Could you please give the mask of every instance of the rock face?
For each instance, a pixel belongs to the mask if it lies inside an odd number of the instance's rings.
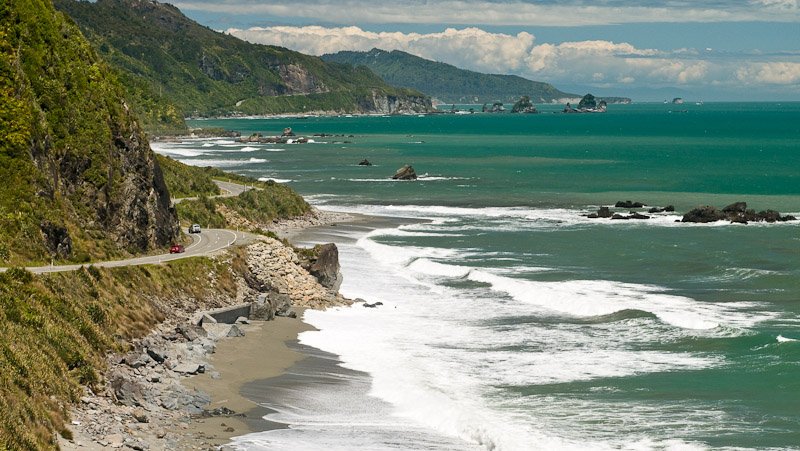
[[[417,176],[415,171],[412,166],[408,165],[404,165],[402,168],[398,169],[391,179],[398,180],[416,180]]]
[[[384,114],[400,114],[421,113],[428,112],[433,110],[432,104],[430,98],[422,96],[412,95],[401,96],[393,95],[388,95],[379,90],[372,90],[371,95],[362,99],[359,103],[359,107],[362,112],[368,112]]]
[[[761,222],[782,222],[797,219],[793,216],[789,215],[783,216],[778,212],[773,210],[768,210],[757,212],[751,209],[747,209],[747,202],[736,202],[725,207],[720,210],[713,206],[704,206],[693,209],[684,215],[681,222],[700,223],[706,223],[724,220],[736,223]]]
[[[342,277],[338,254],[338,249],[334,243],[328,243],[319,247],[316,259],[311,265],[308,272],[315,277],[325,287],[334,290],[338,290],[342,282]]]
[[[119,248],[137,253],[168,244],[179,234],[179,227],[161,171],[142,129],[123,94],[123,89],[104,62],[94,53],[76,26],[54,10],[50,2],[24,2],[25,7],[10,6],[4,10],[2,28],[13,26],[26,32],[9,32],[3,40],[8,49],[14,49],[9,60],[23,61],[7,73],[9,84],[0,94],[0,104],[9,106],[4,116],[16,118],[13,127],[3,122],[4,130],[15,130],[2,152],[10,158],[0,170],[0,179],[13,181],[13,187],[0,186],[0,199],[32,206],[25,211],[24,223],[40,225],[43,246],[53,257],[68,258],[73,252],[90,253],[91,249],[74,249],[87,241],[108,240]],[[85,234],[80,241],[70,234]]]

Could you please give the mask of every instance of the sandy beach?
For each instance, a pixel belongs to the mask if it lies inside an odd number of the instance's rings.
[[[187,434],[195,440],[197,445],[219,446],[230,442],[231,437],[283,426],[268,422],[262,418],[268,411],[251,400],[244,397],[241,393],[243,386],[254,381],[278,376],[305,356],[299,352],[288,347],[287,342],[297,339],[298,333],[313,328],[296,318],[277,317],[274,321],[255,321],[244,327],[245,337],[220,341],[210,362],[218,376],[212,372],[196,375],[185,381],[185,385],[202,391],[211,396],[212,401],[208,406],[208,410],[224,407],[232,410],[239,415],[199,418],[190,424]],[[298,317],[302,317],[302,309],[298,309]]]

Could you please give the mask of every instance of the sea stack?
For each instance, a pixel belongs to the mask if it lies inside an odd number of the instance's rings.
[[[416,180],[417,176],[412,166],[408,165],[404,165],[402,168],[398,169],[391,179],[398,180]]]

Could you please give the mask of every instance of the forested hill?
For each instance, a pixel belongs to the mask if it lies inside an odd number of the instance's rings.
[[[521,96],[526,95],[535,103],[547,103],[567,98],[580,98],[580,95],[565,93],[547,83],[532,81],[518,76],[508,75],[485,74],[458,68],[449,64],[429,60],[396,50],[390,52],[378,49],[373,49],[368,52],[360,52],[344,51],[333,54],[322,55],[322,59],[329,62],[347,63],[356,66],[366,66],[392,85],[415,89],[447,103],[482,103],[498,101],[517,101]]]
[[[55,9],[49,0],[2,0],[0,4],[0,181],[0,265],[58,261],[85,261],[91,258],[110,257],[142,252],[169,244],[178,234],[178,225],[161,172],[144,134],[124,97],[124,90],[75,25]]]
[[[236,113],[252,115],[277,113],[322,111],[395,113],[424,111],[429,108],[429,99],[414,90],[393,88],[367,69],[323,62],[320,58],[303,54],[279,47],[253,44],[210,29],[189,19],[173,6],[149,0],[100,0],[93,2],[70,0],[54,0],[55,6],[72,17],[103,57],[118,71],[137,108],[145,113],[145,119],[150,129],[180,125],[184,116],[226,115]]]

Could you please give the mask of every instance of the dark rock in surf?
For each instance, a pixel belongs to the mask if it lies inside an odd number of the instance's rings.
[[[633,202],[629,200],[626,201],[618,201],[615,205],[616,208],[641,208],[647,205],[640,202]]]
[[[597,217],[602,218],[610,218],[612,217],[612,213],[609,208],[604,206],[605,207],[600,207],[597,213]]]
[[[372,166],[372,163],[367,160],[368,159],[363,159],[362,161],[357,164],[360,166]]]
[[[412,166],[408,165],[404,165],[402,168],[398,169],[394,175],[391,178],[395,180],[416,180],[417,176]]]

